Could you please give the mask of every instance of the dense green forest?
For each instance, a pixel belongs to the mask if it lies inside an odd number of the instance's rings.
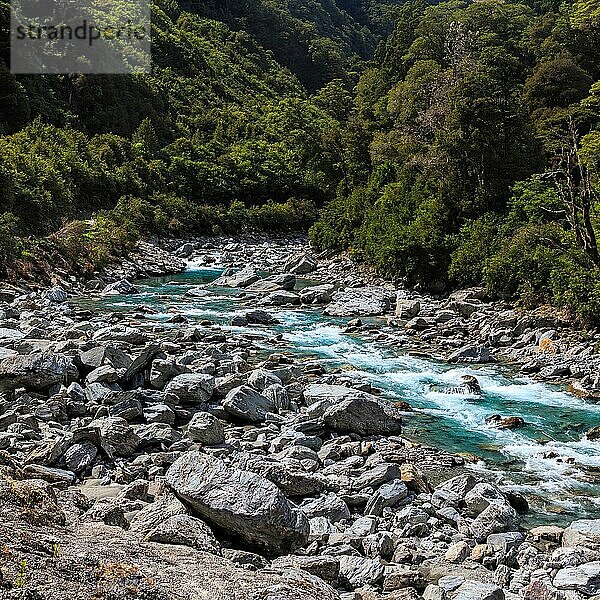
[[[8,3],[0,2],[0,263],[4,275],[25,274],[50,255],[88,272],[130,246],[140,234],[183,235],[239,231],[244,226],[275,230],[308,229],[318,249],[347,250],[399,283],[441,293],[456,287],[484,283],[494,295],[517,298],[527,306],[550,301],[589,321],[600,320],[600,259],[597,242],[600,183],[600,0],[506,2],[501,0],[429,2],[420,0],[157,0],[153,5],[153,74],[120,76],[16,76],[8,72]]]

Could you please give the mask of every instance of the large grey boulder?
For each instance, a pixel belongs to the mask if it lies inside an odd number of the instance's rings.
[[[164,389],[165,393],[175,395],[182,403],[197,404],[208,402],[213,394],[215,386],[214,376],[201,373],[185,373],[177,376],[166,385]]]
[[[587,596],[592,596],[600,594],[600,561],[594,561],[575,567],[568,567],[559,570],[554,579],[553,584],[557,589],[564,590],[576,590]]]
[[[313,272],[317,267],[317,260],[305,253],[299,253],[290,257],[285,264],[284,269],[287,272],[299,275],[307,274]]]
[[[501,588],[495,585],[473,581],[464,581],[453,594],[453,600],[504,600],[505,595]]]
[[[478,364],[484,364],[497,361],[491,353],[489,349],[484,346],[479,346],[469,345],[461,348],[452,353],[448,358],[448,362],[456,362]]]
[[[470,526],[472,536],[479,542],[484,542],[487,538],[491,534],[514,530],[518,527],[519,519],[517,513],[511,506],[503,504],[492,503],[476,517]]]
[[[339,573],[340,581],[352,590],[365,586],[372,585],[376,585],[382,581],[384,576],[385,570],[383,565],[379,560],[375,559],[366,558],[359,556],[340,556],[340,562]]]
[[[188,426],[187,435],[193,441],[208,446],[220,444],[224,442],[224,427],[222,422],[216,417],[210,413],[206,412],[199,412],[194,414]]]
[[[133,294],[137,293],[138,289],[131,283],[127,279],[122,279],[122,280],[112,283],[106,286],[102,292],[102,296],[122,295],[129,294]]]
[[[136,449],[140,442],[140,438],[136,434],[125,419],[118,417],[107,417],[98,419],[90,423],[90,427],[98,428],[100,437],[100,442],[103,449],[111,456],[118,456],[127,457],[131,456]]]
[[[146,537],[147,541],[168,544],[189,546],[198,550],[215,554],[220,554],[220,545],[214,536],[208,525],[201,520],[189,515],[181,514],[172,516],[163,521],[150,531]]]
[[[399,411],[391,405],[373,395],[362,392],[354,391],[354,393],[334,404],[327,409],[323,415],[323,419],[329,428],[340,433],[357,433],[361,435],[384,435],[402,432],[402,417]]]
[[[600,550],[600,519],[594,520],[587,520],[583,519],[574,521],[565,530],[562,539],[562,546],[569,547],[581,546],[595,550]]]
[[[344,317],[353,316],[373,316],[382,315],[388,312],[396,300],[396,291],[381,287],[365,287],[363,288],[349,288],[336,292],[332,298],[332,303],[323,310],[323,314],[330,316]]]
[[[13,355],[0,360],[0,388],[7,389],[15,389],[21,387],[32,390],[43,391],[56,384],[68,385],[78,377],[78,371],[70,357],[56,353],[41,352],[27,355]]]
[[[253,423],[258,423],[264,421],[267,413],[275,410],[274,402],[261,394],[253,388],[243,385],[230,391],[224,399],[222,404],[224,409],[233,416],[239,419]]]
[[[303,513],[294,508],[276,486],[259,475],[228,466],[220,459],[197,452],[188,452],[176,460],[166,473],[166,482],[181,500],[202,518],[251,546],[258,546],[276,554],[286,554],[308,541],[309,524]]]
[[[273,292],[279,290],[283,290],[290,291],[294,289],[296,282],[296,276],[288,272],[287,274],[275,275],[260,280],[250,285],[246,288],[250,291],[261,292],[266,292],[264,293]]]
[[[331,302],[335,287],[331,284],[324,284],[322,285],[305,287],[300,292],[300,299],[302,304],[311,305],[327,304],[327,303]]]
[[[248,266],[236,272],[231,269],[225,270],[222,275],[212,282],[212,285],[218,286],[240,288],[244,288],[259,280],[259,277],[254,267]]]

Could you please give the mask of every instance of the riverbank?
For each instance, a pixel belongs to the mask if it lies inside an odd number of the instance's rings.
[[[457,347],[466,335],[428,336],[408,323],[429,315],[396,315],[396,290],[341,258],[308,256],[302,240],[286,239],[275,242],[201,240],[172,248],[180,263],[227,269],[208,289],[204,283],[185,290],[190,303],[209,294],[233,294],[243,302],[233,330],[208,319],[195,321],[173,306],[162,316],[133,284],[122,280],[126,265],[87,284],[99,300],[115,298],[114,309],[99,311],[85,301],[72,304],[58,287],[37,295],[5,296],[0,381],[5,392],[0,419],[5,481],[0,498],[4,520],[0,536],[11,552],[4,565],[7,597],[21,597],[24,587],[48,599],[82,592],[110,598],[130,598],[134,587],[150,598],[205,597],[208,589],[215,597],[338,598],[348,599],[554,597],[584,598],[597,593],[599,521],[579,522],[567,528],[547,527],[524,531],[518,523],[526,504],[520,495],[463,470],[464,458],[411,441],[402,433],[409,406],[389,403],[373,386],[311,358],[291,355],[276,334],[266,343],[262,331],[274,323],[281,308],[311,307],[347,321],[346,331],[407,350]],[[159,565],[169,562],[186,565],[188,582]],[[464,320],[492,308],[477,298],[463,299],[479,308]],[[440,306],[432,304],[436,332],[452,320],[438,321]],[[45,559],[32,541],[41,537],[48,549]],[[131,293],[142,301],[133,307],[121,301]],[[388,316],[398,329],[382,327]],[[401,298],[401,311],[415,299]],[[197,573],[196,564],[205,564],[205,574]]]

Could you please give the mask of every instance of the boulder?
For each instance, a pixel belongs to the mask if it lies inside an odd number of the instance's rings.
[[[299,509],[310,519],[317,517],[326,517],[332,524],[342,520],[349,519],[351,515],[348,507],[346,503],[334,493],[329,493],[314,499],[307,499],[299,505]]]
[[[131,283],[126,279],[122,279],[122,280],[112,283],[106,286],[102,292],[103,296],[119,295],[132,294],[137,293],[138,289]]]
[[[100,437],[100,442],[103,449],[111,456],[120,456],[127,457],[131,456],[139,444],[140,440],[134,431],[129,425],[126,420],[119,417],[106,417],[91,422],[89,427],[98,428]]]
[[[68,296],[64,289],[59,286],[55,286],[45,291],[44,295],[50,302],[55,303],[63,303],[67,301]]]
[[[457,350],[448,357],[448,362],[456,362],[478,364],[484,364],[494,362],[496,360],[489,350],[489,349],[484,346],[467,345]]]
[[[301,303],[299,295],[295,293],[288,291],[281,290],[283,291],[276,291],[269,293],[266,297],[262,299],[261,303],[262,305],[271,306],[298,305]]]
[[[460,585],[453,594],[452,600],[504,600],[505,595],[502,589],[496,585],[471,581],[466,581]]]
[[[216,417],[210,413],[206,412],[199,412],[194,414],[188,426],[187,432],[188,436],[192,441],[208,446],[220,444],[224,442],[224,427],[222,422]]]
[[[186,373],[177,376],[173,379],[165,386],[164,390],[166,394],[174,394],[182,403],[193,404],[199,404],[208,402],[213,394],[215,386],[215,381],[212,375],[201,373]]]
[[[258,309],[245,313],[244,317],[247,324],[256,324],[265,325],[278,324],[279,320],[272,315],[266,311]]]
[[[77,474],[82,473],[92,465],[97,455],[98,451],[95,445],[89,441],[83,441],[68,448],[63,457],[64,462],[67,469]]]
[[[302,304],[309,305],[315,305],[326,304],[330,302],[335,289],[334,285],[328,284],[323,284],[323,285],[304,287],[300,292],[300,299]]]
[[[596,561],[573,567],[567,567],[559,570],[554,578],[553,583],[554,587],[560,590],[575,590],[587,596],[592,596],[600,594],[600,561]]]
[[[498,533],[517,529],[519,520],[516,512],[511,506],[503,504],[490,503],[488,507],[476,517],[470,526],[472,536],[479,542],[485,541],[488,536],[494,533]]]
[[[267,413],[276,410],[273,402],[249,386],[243,385],[230,391],[222,402],[223,407],[228,413],[237,418],[247,422],[256,423],[264,421]]]
[[[178,514],[170,517],[160,523],[146,535],[146,540],[152,542],[188,546],[204,552],[208,552],[214,554],[220,554],[220,545],[208,525],[199,519],[185,514]]]
[[[276,554],[286,554],[307,542],[309,530],[308,521],[303,513],[294,508],[276,486],[259,475],[228,466],[220,459],[197,452],[188,452],[177,459],[166,473],[166,482],[182,501],[200,516],[232,536],[237,536],[251,546],[261,547]]]
[[[501,415],[495,414],[485,419],[486,424],[499,429],[517,429],[521,428],[525,426],[525,422],[523,418],[516,416],[512,416],[502,417]]]
[[[594,550],[600,551],[600,519],[595,520],[580,520],[574,521],[564,530],[562,544],[565,547],[571,547],[580,546]]]
[[[365,586],[379,584],[383,579],[385,571],[383,564],[377,559],[366,558],[359,556],[339,556],[339,577],[341,582],[345,584],[348,588],[353,590]]]
[[[244,288],[256,282],[260,279],[255,269],[250,266],[248,266],[236,272],[230,269],[224,271],[222,275],[213,281],[212,285],[218,286],[240,288]]]
[[[305,253],[299,253],[290,257],[286,262],[284,268],[286,272],[298,275],[302,275],[310,273],[316,270],[317,266],[317,260]]]
[[[15,389],[21,387],[32,390],[43,391],[57,384],[63,384],[67,386],[77,378],[78,371],[70,357],[57,353],[40,352],[28,355],[13,355],[0,360],[0,389]]]
[[[418,316],[421,309],[421,303],[417,300],[411,300],[402,298],[398,298],[396,304],[396,316],[402,319],[410,320]]]
[[[294,289],[296,282],[296,276],[290,273],[285,273],[287,274],[274,275],[255,282],[247,287],[248,291],[268,293],[269,292],[274,292],[280,290],[290,291]]]
[[[362,288],[349,288],[333,293],[332,302],[323,310],[323,314],[330,316],[342,317],[357,316],[374,316],[386,314],[392,305],[396,300],[396,292],[387,288],[379,287],[366,287]]]

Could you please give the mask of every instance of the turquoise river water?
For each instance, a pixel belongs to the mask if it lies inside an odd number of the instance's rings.
[[[319,309],[269,309],[282,321],[280,325],[247,329],[229,325],[232,316],[248,311],[240,291],[211,286],[210,282],[220,274],[219,270],[200,269],[167,278],[148,279],[138,282],[139,294],[104,298],[95,303],[95,307],[109,311],[129,311],[140,305],[150,306],[157,311],[150,319],[165,320],[176,311],[193,320],[210,319],[232,333],[250,331],[254,334],[263,334],[265,347],[274,333],[281,334],[288,345],[284,351],[317,358],[329,368],[352,366],[347,375],[371,382],[391,400],[405,400],[414,407],[415,413],[406,420],[405,436],[451,451],[473,454],[482,459],[471,467],[486,473],[492,480],[508,485],[526,495],[532,508],[530,521],[561,524],[583,516],[600,518],[600,442],[588,442],[582,434],[591,427],[600,424],[600,405],[574,397],[559,388],[535,382],[499,366],[474,368],[454,365],[409,355],[401,349],[344,333],[344,324],[347,320],[324,317]],[[462,374],[476,374],[484,391],[483,398],[428,392],[430,384],[458,384]],[[485,425],[485,418],[492,414],[523,416],[527,424],[522,430],[498,430]],[[195,293],[186,295],[192,287]]]

